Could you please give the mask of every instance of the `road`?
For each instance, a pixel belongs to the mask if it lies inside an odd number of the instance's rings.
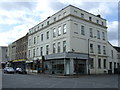
[[[118,75],[96,75],[84,76],[80,76],[77,78],[60,77],[56,77],[48,75],[31,75],[15,74],[2,74],[2,84],[3,88],[118,88]]]

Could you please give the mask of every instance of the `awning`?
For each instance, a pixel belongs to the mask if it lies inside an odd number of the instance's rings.
[[[45,56],[45,60],[54,59],[67,58],[80,59],[84,59],[84,60],[88,59],[88,54],[81,53],[73,52],[64,52],[66,53],[62,53],[50,54]]]
[[[28,60],[30,61],[26,61],[26,63],[32,63],[34,61],[32,60]]]
[[[12,60],[12,62],[18,62],[27,61],[24,59],[20,59],[16,60]]]

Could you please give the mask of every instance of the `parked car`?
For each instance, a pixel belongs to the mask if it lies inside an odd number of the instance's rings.
[[[11,67],[5,67],[4,69],[4,73],[15,73],[15,70]]]
[[[23,74],[27,74],[27,73],[24,69],[20,68],[16,68],[16,73]]]

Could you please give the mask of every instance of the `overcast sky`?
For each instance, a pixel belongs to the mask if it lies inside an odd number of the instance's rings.
[[[6,46],[16,40],[25,35],[27,35],[26,34],[30,28],[42,21],[48,17],[52,15],[63,8],[71,4],[72,5],[73,5],[87,11],[96,15],[99,14],[104,18],[107,20],[107,24],[108,30],[107,28],[108,34],[108,41],[110,41],[112,45],[118,46],[118,0],[97,0],[37,0],[39,1],[25,0],[20,1],[16,0],[10,0],[6,2],[4,1],[6,0],[2,0],[0,3],[0,46]],[[94,2],[95,1],[97,2]]]

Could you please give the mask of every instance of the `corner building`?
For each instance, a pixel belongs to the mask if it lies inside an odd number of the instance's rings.
[[[81,74],[97,74],[108,73],[109,65],[108,66],[109,61],[108,44],[107,33],[106,20],[100,17],[102,16],[98,15],[94,15],[78,8],[71,5],[70,5],[56,13],[37,25],[29,29],[28,44],[28,50],[27,55],[28,61],[26,62],[27,64],[27,69],[28,71],[37,72],[39,68],[43,69],[44,67],[44,72],[47,73],[62,74],[66,75]],[[43,66],[39,66],[37,60],[40,60],[41,65]],[[118,62],[116,59],[116,63]]]

